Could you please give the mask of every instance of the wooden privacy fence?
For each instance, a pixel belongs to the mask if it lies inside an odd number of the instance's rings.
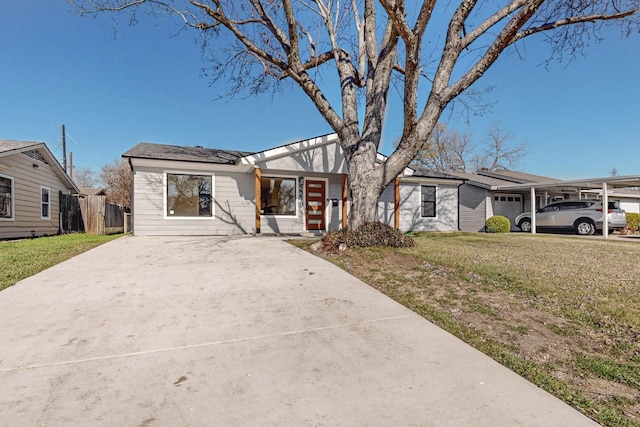
[[[126,209],[121,206],[106,202],[106,197],[102,195],[70,195],[60,194],[61,231],[64,233],[71,232],[83,232],[94,235],[113,234],[125,232],[129,229],[125,223]]]

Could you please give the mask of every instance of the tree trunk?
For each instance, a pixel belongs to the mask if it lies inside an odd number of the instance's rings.
[[[348,228],[354,230],[364,223],[369,222],[378,221],[378,200],[383,190],[382,185],[382,171],[380,165],[376,165],[375,161],[377,153],[375,149],[370,151],[363,150],[357,155],[353,156],[348,164],[349,178],[349,187],[351,191],[351,204],[348,221]]]

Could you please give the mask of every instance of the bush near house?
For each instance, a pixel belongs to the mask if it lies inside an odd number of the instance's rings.
[[[489,218],[486,222],[485,226],[486,232],[491,233],[506,233],[510,232],[511,226],[510,220],[503,216],[497,215]]]
[[[634,231],[634,232],[638,230],[638,227],[640,223],[640,213],[633,213],[627,212],[626,214],[627,224],[627,228]]]
[[[377,222],[369,222],[362,225],[354,231],[347,229],[327,233],[322,239],[322,248],[326,251],[336,251],[342,247],[358,247],[362,248],[369,247],[382,246],[398,248],[403,247],[411,247],[415,246],[415,240],[390,226]]]

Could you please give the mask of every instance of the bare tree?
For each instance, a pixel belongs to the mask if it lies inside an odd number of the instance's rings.
[[[491,127],[483,144],[484,148],[481,153],[477,154],[473,161],[476,169],[484,168],[493,171],[498,170],[513,169],[517,167],[520,161],[526,154],[526,142],[522,142],[516,145],[511,144],[515,136],[511,132],[504,130],[501,126],[496,124]]]
[[[426,142],[413,163],[418,166],[437,171],[462,172],[467,171],[469,162],[473,158],[475,147],[468,133],[461,133],[455,130],[447,128],[444,123],[438,123],[435,127],[428,141]]]
[[[547,34],[552,56],[580,51],[602,25],[617,20],[630,31],[637,29],[640,0],[514,0],[498,2],[463,0],[447,2],[390,0],[67,0],[77,6],[81,13],[120,12],[128,10],[134,14],[141,9],[160,15],[174,14],[185,27],[199,31],[219,62],[213,70],[214,78],[226,75],[230,80],[231,93],[245,89],[253,94],[271,89],[282,80],[292,81],[302,89],[338,136],[347,162],[352,198],[349,225],[352,229],[367,221],[377,221],[377,201],[383,190],[407,167],[430,137],[443,111],[471,87],[495,62],[507,48],[530,36],[542,33]],[[382,165],[378,162],[377,155],[385,122],[385,113],[392,82],[398,85],[403,99],[404,124],[397,147]],[[335,106],[330,102],[329,89],[339,90],[341,100]],[[331,78],[323,71],[333,69],[337,78]]]
[[[446,172],[468,172],[479,169],[497,170],[506,169],[513,169],[517,167],[520,161],[526,154],[526,141],[516,145],[511,144],[515,136],[496,124],[491,127],[485,139],[480,146],[474,143],[469,133],[461,133],[448,127],[442,123],[438,123],[434,129],[430,137],[414,160],[413,164],[427,169]]]
[[[81,188],[91,188],[95,187],[98,183],[98,179],[93,169],[89,167],[85,168],[77,167],[73,169],[73,180],[76,185]]]
[[[107,201],[120,205],[126,208],[130,208],[131,204],[131,169],[126,161],[119,159],[110,164],[104,165],[101,170],[100,179],[105,187]]]
[[[613,168],[608,171],[610,172],[608,172],[610,176],[616,176],[618,175],[618,171],[617,168],[613,167]]]

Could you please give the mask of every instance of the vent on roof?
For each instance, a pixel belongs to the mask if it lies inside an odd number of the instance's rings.
[[[41,154],[39,151],[35,150],[31,150],[21,153],[29,157],[30,159],[39,161],[45,164],[49,164]]]

